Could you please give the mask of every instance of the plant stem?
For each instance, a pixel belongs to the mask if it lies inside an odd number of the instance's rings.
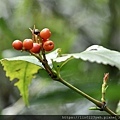
[[[43,60],[41,56],[36,54],[29,51],[31,55],[35,56],[39,61],[40,62],[41,62],[44,68],[52,79],[57,80],[58,78],[57,79],[57,74],[52,70],[48,64],[48,62],[44,53],[45,52],[42,53],[43,57]]]
[[[34,56],[41,62],[45,69],[48,73],[52,79],[60,82],[74,91],[78,93],[89,100],[90,101],[100,108],[101,111],[105,111],[111,115],[116,117],[118,120],[118,117],[116,113],[115,113],[107,107],[102,105],[104,104],[103,103],[95,99],[82,91],[69,83],[63,79],[60,75],[60,74],[57,73],[52,70],[48,64],[44,51],[42,51],[43,59],[39,56],[35,54],[30,52],[33,56]]]
[[[87,94],[77,88],[64,80],[60,77],[59,82],[60,82],[71,89],[80,94],[84,97],[86,98],[95,104],[99,107],[101,107],[101,102],[93,98]]]
[[[110,109],[111,108],[105,107],[104,110],[105,111],[111,115],[114,116],[116,116],[116,118],[119,116]]]
[[[100,108],[101,108],[103,104],[101,104],[103,103],[99,101],[90,96],[79,89],[67,82],[60,77],[59,78],[58,82],[59,81],[60,82],[71,89],[78,93],[89,100],[90,101]],[[106,106],[103,110],[110,114],[111,115],[116,116],[117,119],[117,114],[115,113],[107,107]]]

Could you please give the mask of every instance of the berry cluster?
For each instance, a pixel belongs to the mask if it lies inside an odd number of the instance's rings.
[[[53,50],[54,46],[54,42],[49,39],[51,35],[51,33],[49,29],[47,28],[45,28],[40,31],[39,30],[34,28],[33,31],[30,27],[30,29],[32,33],[32,39],[26,39],[22,42],[23,41],[17,40],[13,41],[12,45],[14,49],[18,50],[22,50],[29,51],[35,53],[40,53],[41,50],[49,51]]]

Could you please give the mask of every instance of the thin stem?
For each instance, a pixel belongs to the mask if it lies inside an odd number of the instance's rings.
[[[101,107],[101,102],[93,98],[87,94],[77,88],[64,80],[60,77],[59,79],[59,83],[60,82],[71,89],[80,94],[84,97],[86,98],[95,104],[99,107]]]
[[[30,50],[29,52],[30,54],[36,57],[39,61],[39,62],[43,63],[43,61],[41,57],[36,54],[31,52]]]
[[[101,108],[103,104],[99,101],[95,99],[87,94],[83,92],[79,89],[67,82],[60,77],[59,79],[59,83],[60,82],[71,89],[80,94],[84,97],[86,98],[100,108]],[[107,107],[106,106],[103,110],[110,114],[111,115],[116,116],[117,119],[117,114],[115,113]]]
[[[104,110],[105,111],[111,115],[114,116],[116,116],[116,118],[119,116],[110,109],[111,108],[105,107]]]
[[[58,78],[57,79],[57,74],[52,70],[48,64],[48,62],[45,55],[43,57],[45,58],[41,59],[43,58],[39,55],[33,53],[29,51],[31,54],[32,55],[34,56],[40,61],[47,72],[52,79],[57,80]]]

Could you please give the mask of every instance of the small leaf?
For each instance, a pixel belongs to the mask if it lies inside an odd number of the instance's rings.
[[[116,66],[120,71],[120,61],[119,63],[120,59],[120,52],[115,51],[107,49],[101,46],[97,45],[94,45],[88,48],[84,51],[80,53],[70,54],[66,54],[61,57],[59,57],[55,59],[52,60],[55,61],[59,63],[60,62],[66,61],[67,59],[67,63],[70,59],[68,58],[72,57],[76,59],[81,59],[85,61],[87,60],[91,62],[95,62],[100,63],[107,65],[108,64],[112,66]]]
[[[100,108],[96,106],[97,107],[90,107],[89,110],[102,110]]]
[[[40,67],[35,65],[35,64],[30,63],[26,61],[21,60],[3,59],[2,58],[1,62],[4,67],[4,69],[6,72],[6,76],[9,77],[10,77],[10,81],[14,80],[14,78],[16,78],[19,80],[13,85],[17,86],[20,92],[20,94],[23,98],[23,99],[27,106],[29,104],[28,99],[28,87],[31,82],[32,79],[35,73],[37,73],[38,69],[40,69]]]

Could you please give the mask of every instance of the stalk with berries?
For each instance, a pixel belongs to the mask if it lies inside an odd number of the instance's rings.
[[[49,75],[52,79],[61,83],[68,87],[74,91],[78,93],[84,97],[86,98],[97,106],[98,107],[94,107],[90,109],[92,110],[96,110],[105,111],[114,116],[117,116],[117,114],[110,110],[106,105],[105,98],[105,94],[107,87],[106,85],[108,77],[109,74],[105,74],[104,81],[102,87],[102,96],[101,101],[99,101],[90,96],[74,86],[69,83],[62,78],[60,74],[60,69],[58,64],[57,68],[53,68],[55,67],[53,63],[52,62],[53,67],[50,67],[50,66],[46,57],[46,52],[49,52],[53,50],[54,48],[54,43],[51,39],[50,41],[51,33],[51,31],[47,28],[45,28],[40,31],[38,30],[40,29],[36,29],[34,25],[34,27],[33,29],[29,28],[32,34],[32,38],[26,39],[22,41],[18,40],[13,41],[12,45],[14,49],[21,51],[25,51],[29,53],[38,59],[42,64],[44,68]]]

